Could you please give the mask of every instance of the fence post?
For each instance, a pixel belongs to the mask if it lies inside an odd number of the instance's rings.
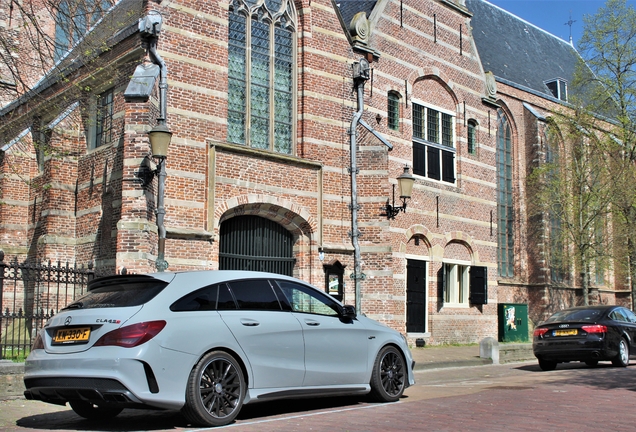
[[[3,315],[3,303],[4,281],[4,276],[6,265],[4,262],[4,255],[5,257],[4,251],[0,250],[0,360],[4,358],[4,347],[2,341]]]

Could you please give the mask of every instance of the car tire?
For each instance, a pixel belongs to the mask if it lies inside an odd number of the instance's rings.
[[[406,387],[408,376],[408,372],[403,355],[395,346],[385,346],[378,354],[375,360],[370,383],[371,389],[371,397],[377,401],[386,402],[393,402],[398,400],[402,395]]]
[[[542,359],[538,359],[539,364],[540,368],[544,371],[551,371],[556,369],[557,363],[556,361],[550,361]]]
[[[593,367],[597,366],[599,361],[597,360],[586,360],[585,363],[587,366],[592,367]]]
[[[86,419],[101,421],[111,419],[115,417],[122,412],[123,408],[114,406],[99,406],[83,400],[70,400],[69,405],[76,414]]]
[[[233,356],[225,352],[219,351],[214,351],[203,356],[192,370],[188,379],[186,390],[186,402],[182,410],[183,415],[193,424],[213,427],[226,425],[234,421],[241,409],[246,392],[246,385],[244,375],[241,366]]]
[[[629,345],[625,338],[621,338],[619,345],[619,351],[616,357],[612,361],[612,365],[620,367],[627,367],[630,361]]]

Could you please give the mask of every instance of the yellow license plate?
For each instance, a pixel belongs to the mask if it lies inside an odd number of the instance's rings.
[[[565,330],[555,330],[555,336],[568,336],[577,335],[577,329],[569,329]]]
[[[53,339],[53,343],[56,344],[87,343],[90,337],[91,327],[78,327],[76,328],[65,328],[57,330]]]

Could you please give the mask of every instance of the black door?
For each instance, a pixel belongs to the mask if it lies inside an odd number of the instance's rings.
[[[407,320],[406,327],[407,332],[412,333],[425,333],[426,313],[426,261],[407,260],[407,276],[406,293],[407,305],[406,316]]]
[[[293,255],[293,235],[281,225],[273,221],[257,216],[235,216],[223,222],[220,229],[219,262],[219,270],[244,270],[263,271],[292,276],[295,262]]]

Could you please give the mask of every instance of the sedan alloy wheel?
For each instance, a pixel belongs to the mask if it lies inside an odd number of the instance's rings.
[[[219,426],[231,423],[237,416],[242,406],[246,390],[245,380],[240,365],[230,354],[218,351],[209,353],[203,357],[191,372],[186,393],[186,404],[183,409],[183,414],[192,422],[198,424],[205,424],[211,426]]]

